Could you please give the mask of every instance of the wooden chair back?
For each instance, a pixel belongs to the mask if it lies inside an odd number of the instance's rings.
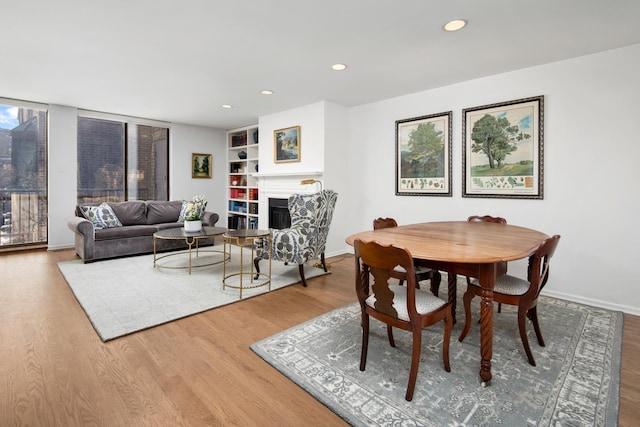
[[[487,215],[482,216],[476,215],[472,216],[469,216],[467,220],[467,221],[472,222],[489,222],[496,223],[507,224],[507,220],[505,218],[499,217],[495,217]]]

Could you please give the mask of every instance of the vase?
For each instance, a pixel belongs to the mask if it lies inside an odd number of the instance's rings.
[[[185,220],[184,223],[184,228],[185,232],[197,232],[201,231],[202,227],[202,221],[200,220]]]
[[[244,151],[240,151],[238,154],[239,159],[246,159],[247,157],[247,153]]]

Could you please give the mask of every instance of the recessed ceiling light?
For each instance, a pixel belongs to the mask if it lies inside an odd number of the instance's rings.
[[[230,104],[222,104],[222,108],[229,109],[233,108],[234,107]]]
[[[461,19],[457,19],[449,22],[444,25],[444,30],[450,32],[457,31],[463,28],[467,25],[466,21]]]
[[[339,63],[332,65],[331,68],[336,71],[341,71],[346,69],[348,67],[344,64]]]
[[[265,95],[269,95],[273,94],[273,91],[269,90],[263,90],[262,89],[261,94]]]

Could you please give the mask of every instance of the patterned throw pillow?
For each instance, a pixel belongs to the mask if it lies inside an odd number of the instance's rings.
[[[96,230],[97,229],[103,229],[108,228],[121,227],[122,225],[110,206],[104,201],[100,206],[81,206],[80,209],[85,218],[92,222]]]

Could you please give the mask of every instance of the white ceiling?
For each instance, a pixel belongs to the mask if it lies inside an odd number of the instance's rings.
[[[349,107],[495,74],[640,43],[640,0],[226,0],[59,0],[1,1],[0,26],[4,35],[0,56],[0,97],[55,104],[166,121],[228,129],[257,122],[258,117],[324,100]],[[470,25],[458,33],[446,33],[441,29],[446,20],[464,18]],[[338,61],[348,64],[346,72],[331,71],[330,66]],[[262,89],[274,90],[273,96],[260,95]],[[223,103],[233,104],[233,110],[221,109]]]

